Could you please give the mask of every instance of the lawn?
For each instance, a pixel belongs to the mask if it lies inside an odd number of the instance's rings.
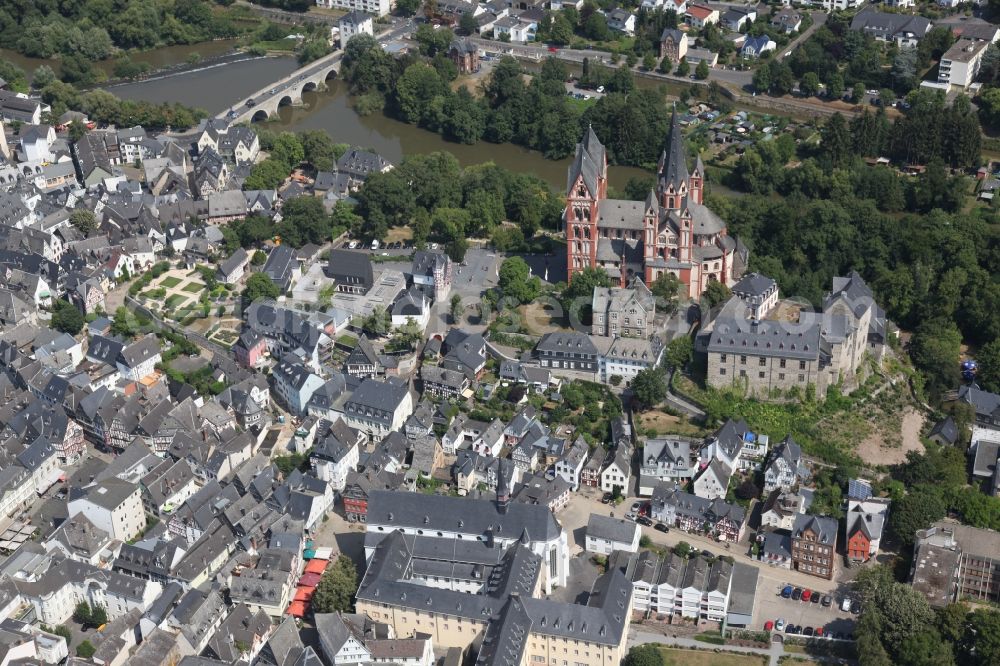
[[[181,279],[174,276],[165,276],[160,282],[160,286],[167,288],[172,288],[178,286],[182,281]]]
[[[183,295],[175,294],[168,297],[164,303],[164,307],[168,309],[177,309],[179,305],[185,303],[187,299]]]
[[[183,287],[182,291],[189,293],[199,293],[205,288],[204,284],[196,282],[190,282]]]
[[[760,666],[767,663],[767,658],[762,656],[719,652],[699,651],[665,647],[660,649],[667,666]]]

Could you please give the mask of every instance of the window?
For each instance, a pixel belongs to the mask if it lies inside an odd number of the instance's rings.
[[[786,361],[785,359],[781,359],[779,363],[779,367],[781,368],[785,368],[786,366]]]
[[[765,377],[765,371],[760,371],[758,374],[760,379],[764,379]]]
[[[805,381],[805,377],[804,374],[799,374],[798,377],[798,381],[801,382]]]
[[[799,369],[801,370],[805,370],[806,368],[806,361],[799,361]]]
[[[740,363],[741,365],[745,365],[747,361],[747,357],[745,355],[741,355],[740,358]]]
[[[727,354],[721,354],[720,357],[720,362],[724,363],[727,362]]]
[[[746,377],[746,371],[744,370],[740,370],[740,377]]]
[[[759,361],[758,362],[759,366],[764,367],[766,364],[766,358],[762,356],[763,357],[759,357]]]
[[[726,373],[726,369],[724,368],[720,368],[719,373],[721,375],[725,375]]]
[[[785,373],[779,373],[779,380],[783,381],[784,379],[785,381]]]

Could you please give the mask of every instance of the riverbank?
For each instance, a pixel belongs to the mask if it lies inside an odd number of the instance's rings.
[[[276,54],[253,55],[245,51],[236,51],[208,59],[201,59],[196,62],[185,62],[148,72],[138,77],[129,79],[108,79],[103,83],[83,88],[88,89],[100,88],[113,92],[115,88],[124,85],[152,82],[167,78],[208,70],[233,64],[283,56]]]

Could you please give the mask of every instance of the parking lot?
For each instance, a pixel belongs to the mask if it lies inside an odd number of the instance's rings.
[[[830,607],[824,607],[821,602],[803,601],[783,598],[780,594],[781,588],[762,585],[758,590],[757,611],[754,618],[754,629],[762,629],[765,622],[783,619],[787,625],[816,628],[822,626],[824,636],[836,632],[844,635],[854,633],[856,616],[839,608],[844,595],[840,593],[833,593]],[[797,632],[801,635],[802,631]]]

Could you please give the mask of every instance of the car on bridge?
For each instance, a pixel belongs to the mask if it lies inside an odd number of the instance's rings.
[[[246,106],[251,108],[255,106],[256,102],[252,99],[248,99],[246,102]]]

